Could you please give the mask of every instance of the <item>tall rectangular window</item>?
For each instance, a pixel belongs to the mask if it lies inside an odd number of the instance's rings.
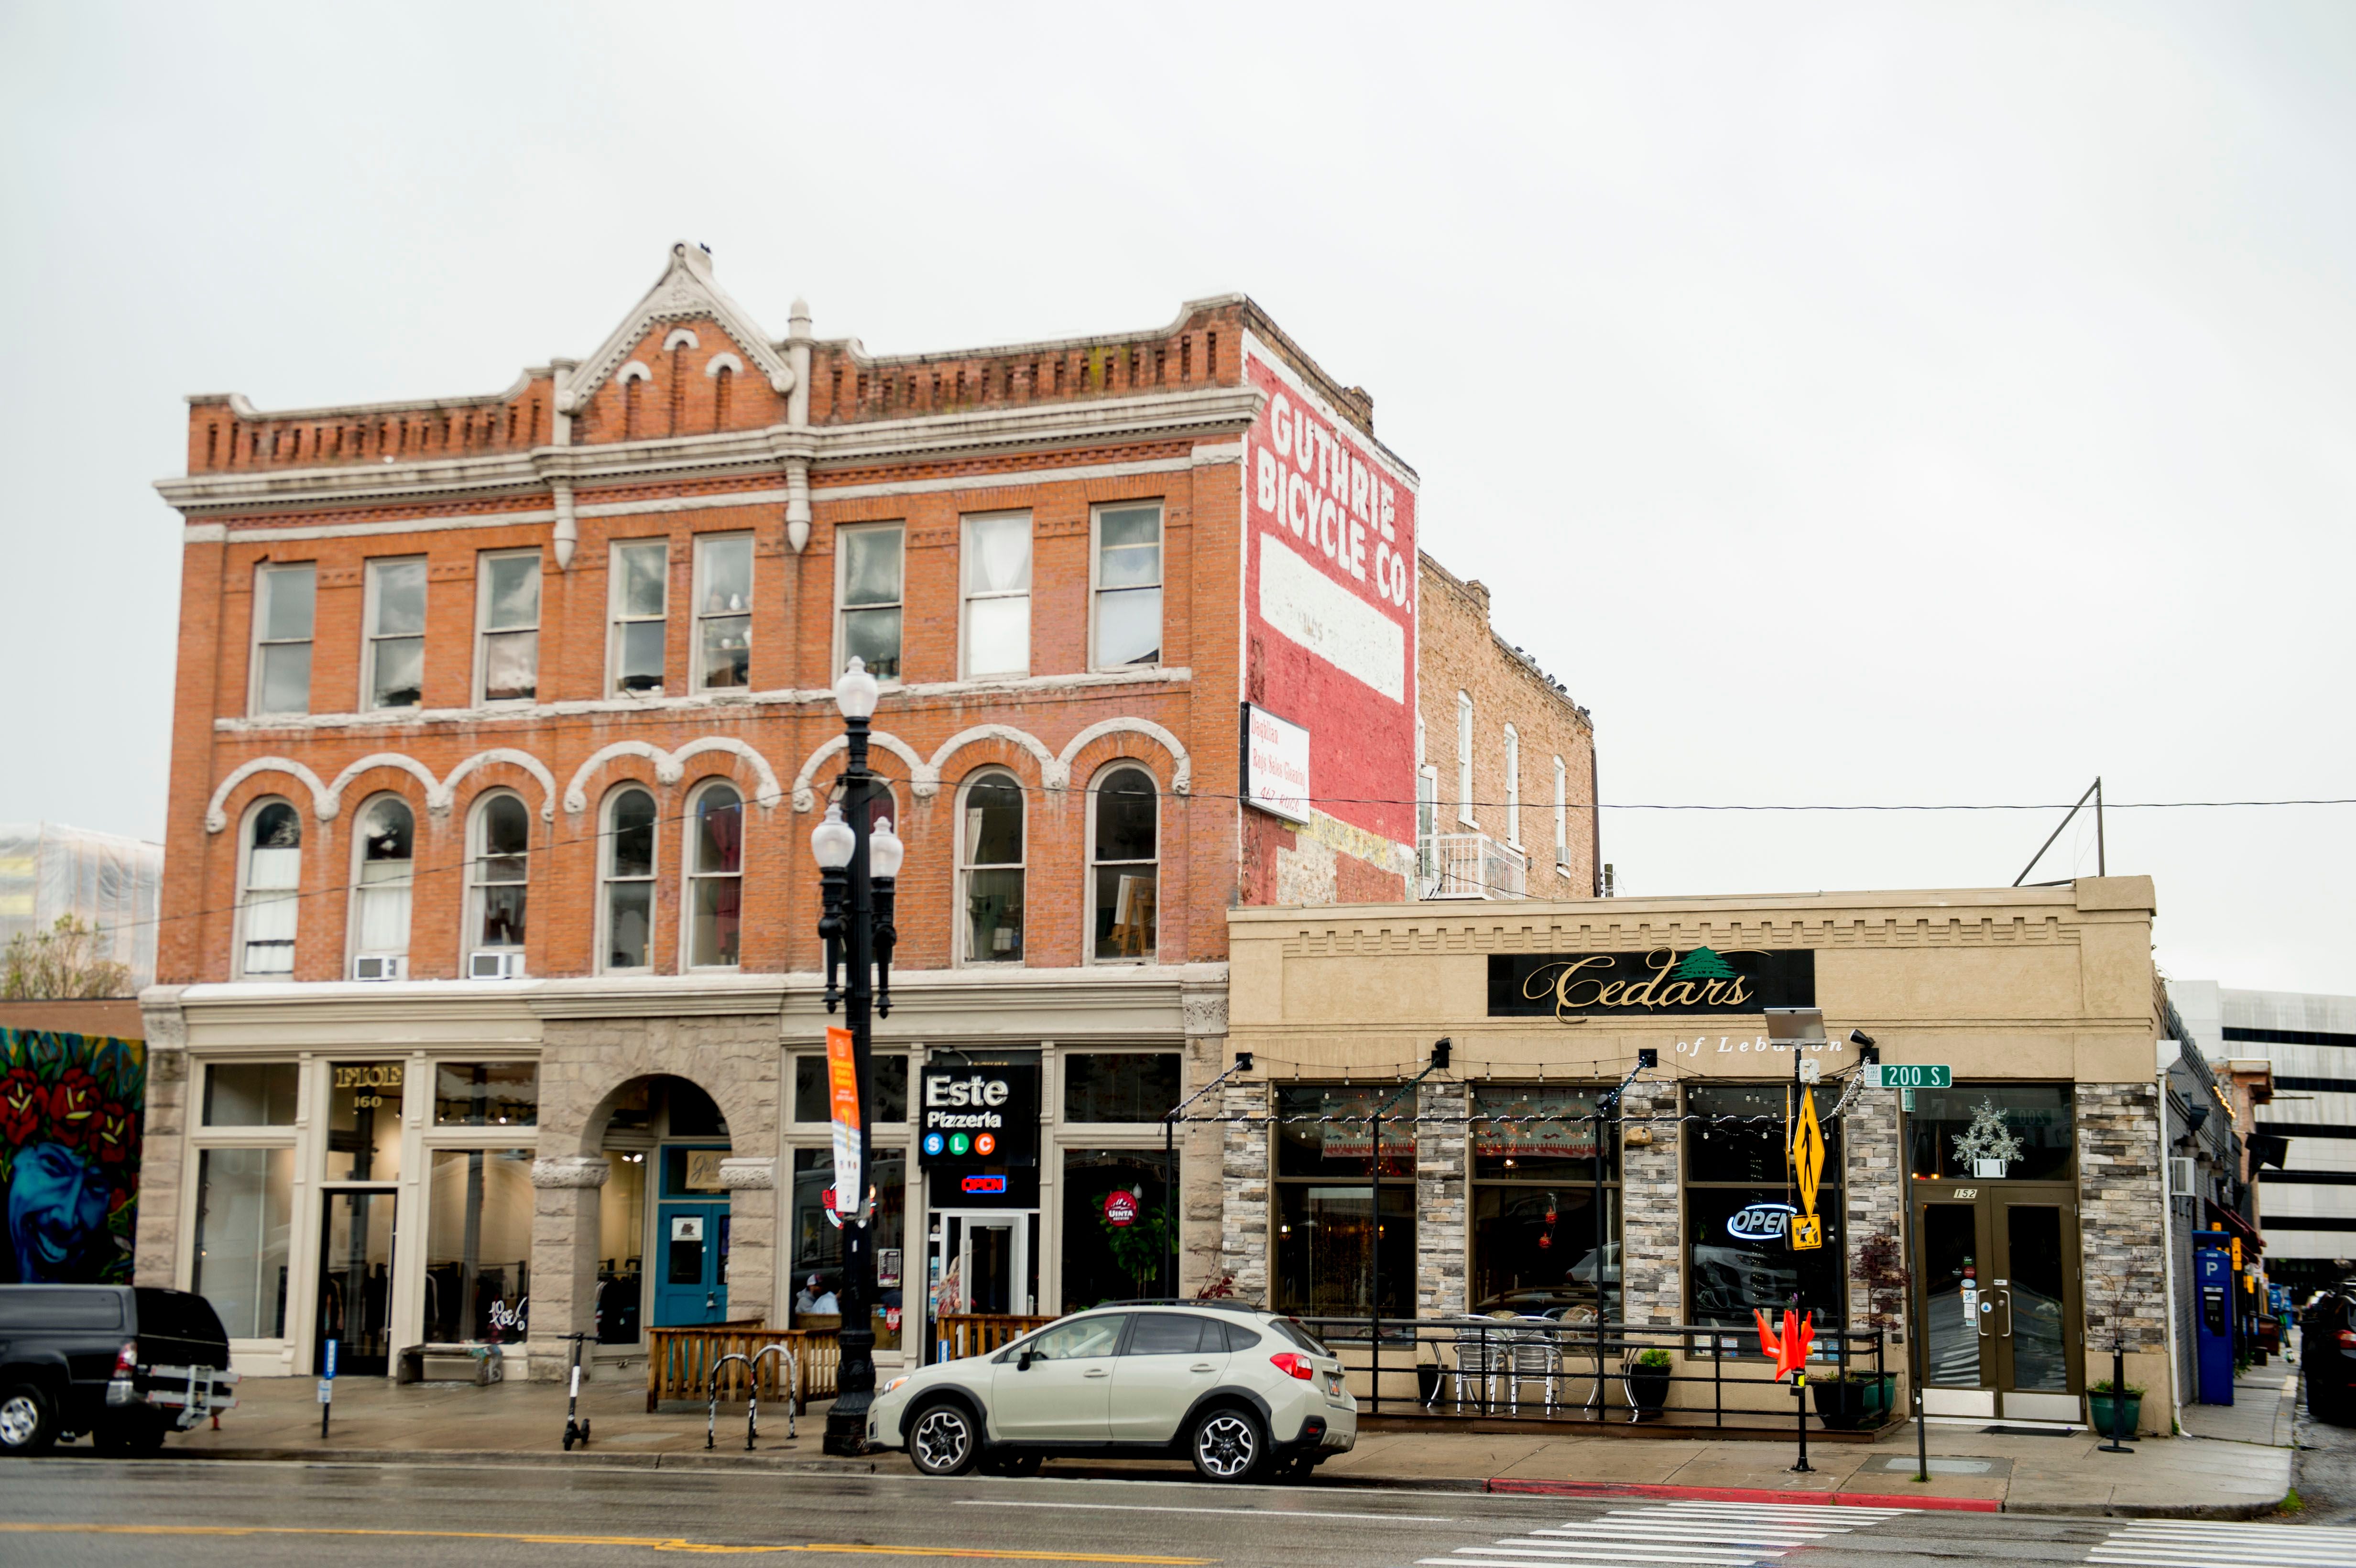
[[[198,1156],[198,1193],[190,1289],[209,1302],[230,1339],[282,1339],[285,1334],[293,1208],[293,1147],[207,1147]]]
[[[1473,763],[1472,754],[1474,722],[1473,703],[1468,693],[1460,691],[1457,718],[1457,791],[1459,819],[1466,825],[1477,826],[1473,797]]]
[[[1518,775],[1519,752],[1519,735],[1512,724],[1506,724],[1505,731],[1506,840],[1516,847],[1520,844],[1520,795]]]
[[[1826,1161],[1815,1209],[1823,1228],[1823,1247],[1813,1251],[1793,1251],[1788,1229],[1794,1210],[1785,1144],[1793,1086],[1789,1083],[1694,1084],[1686,1091],[1686,1225],[1692,1322],[1751,1328],[1755,1308],[1812,1310],[1820,1335],[1844,1324],[1846,1303],[1841,1182],[1844,1161],[1839,1119],[1831,1115],[1842,1091],[1829,1083],[1811,1089],[1826,1141]]]
[[[1499,1311],[1591,1323],[1599,1312],[1609,1321],[1625,1317],[1619,1289],[1618,1167],[1608,1122],[1597,1118],[1599,1089],[1484,1083],[1473,1087],[1468,1140],[1472,1159],[1473,1311],[1486,1316]]]
[[[610,560],[609,693],[613,695],[660,695],[664,689],[667,613],[668,543],[662,540],[643,540],[614,545]]]
[[[740,689],[749,686],[749,635],[752,592],[753,538],[749,534],[697,539],[694,598],[696,618],[694,689]]]
[[[426,560],[420,559],[368,561],[366,568],[365,598],[365,642],[362,680],[366,709],[380,709],[418,706],[421,702],[426,590]]]
[[[1032,520],[1028,514],[965,518],[962,557],[963,589],[962,667],[967,678],[1029,674],[1032,569]]]
[[[433,1152],[428,1179],[425,1275],[425,1339],[438,1342],[520,1340],[525,1299],[530,1296],[530,1260],[535,1194],[530,1179],[535,1153],[530,1149],[444,1149]]]
[[[867,671],[880,679],[897,678],[901,675],[904,528],[896,523],[840,530],[838,668],[846,667],[851,657],[861,657]]]
[[[1103,508],[1097,513],[1094,570],[1093,644],[1091,668],[1105,669],[1159,663],[1162,653],[1162,515],[1160,504]]]
[[[316,591],[316,565],[305,563],[262,567],[256,573],[253,673],[249,711],[256,715],[305,713],[309,710]]]
[[[487,703],[531,701],[536,696],[541,592],[540,552],[536,549],[482,554],[478,574],[478,617],[476,701]]]
[[[1558,755],[1553,760],[1555,799],[1555,819],[1554,823],[1555,856],[1558,867],[1567,867],[1569,863],[1569,811],[1567,767],[1563,758]]]
[[[1381,1208],[1377,1218],[1373,1180],[1376,1139],[1371,1115],[1399,1093],[1397,1083],[1279,1085],[1277,1098],[1274,1269],[1275,1304],[1280,1312],[1365,1316],[1373,1299],[1376,1243],[1379,1234],[1381,1309],[1387,1317],[1413,1316],[1416,1281],[1415,1129],[1411,1096],[1389,1110],[1381,1127]]]

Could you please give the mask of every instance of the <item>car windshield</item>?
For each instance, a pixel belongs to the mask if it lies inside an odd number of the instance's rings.
[[[1313,1337],[1295,1319],[1278,1317],[1265,1320],[1266,1326],[1299,1349],[1322,1356],[1329,1356],[1333,1353]]]
[[[1108,1314],[1076,1318],[1051,1326],[1012,1348],[1016,1358],[1026,1354],[1033,1360],[1068,1360],[1111,1355],[1119,1339],[1126,1315]]]

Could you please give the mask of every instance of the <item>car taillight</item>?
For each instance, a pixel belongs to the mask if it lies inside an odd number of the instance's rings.
[[[1315,1368],[1307,1359],[1294,1352],[1285,1350],[1270,1357],[1271,1364],[1293,1378],[1303,1381],[1312,1381],[1315,1374]]]
[[[114,1370],[116,1376],[126,1377],[134,1373],[138,1360],[138,1348],[135,1340],[125,1342],[119,1350]]]
[[[2339,1346],[2345,1349],[2356,1349],[2356,1330],[2343,1329],[2337,1331],[2336,1337]]]

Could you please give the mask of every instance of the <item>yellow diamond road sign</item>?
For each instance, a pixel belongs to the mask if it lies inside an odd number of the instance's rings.
[[[1815,1110],[1814,1095],[1803,1091],[1799,1093],[1799,1113],[1790,1138],[1789,1152],[1801,1204],[1812,1222],[1815,1217],[1818,1188],[1826,1157],[1826,1143]]]

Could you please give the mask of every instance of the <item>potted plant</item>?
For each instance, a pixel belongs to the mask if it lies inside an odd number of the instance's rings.
[[[1817,1413],[1827,1430],[1841,1431],[1870,1430],[1882,1424],[1889,1419],[1894,1386],[1894,1373],[1853,1369],[1846,1374],[1831,1371],[1810,1377],[1809,1382]]]
[[[2106,1379],[2089,1385],[2088,1399],[2091,1424],[2097,1435],[2110,1436],[2115,1430],[2130,1436],[2138,1429],[2141,1400],[2146,1391],[2136,1385],[2126,1385],[2123,1398],[2117,1402],[2120,1425],[2115,1428],[2113,1383]]]
[[[1665,1349],[1651,1348],[1641,1351],[1624,1369],[1625,1388],[1632,1406],[1640,1417],[1659,1414],[1665,1406],[1671,1373],[1671,1356]]]

